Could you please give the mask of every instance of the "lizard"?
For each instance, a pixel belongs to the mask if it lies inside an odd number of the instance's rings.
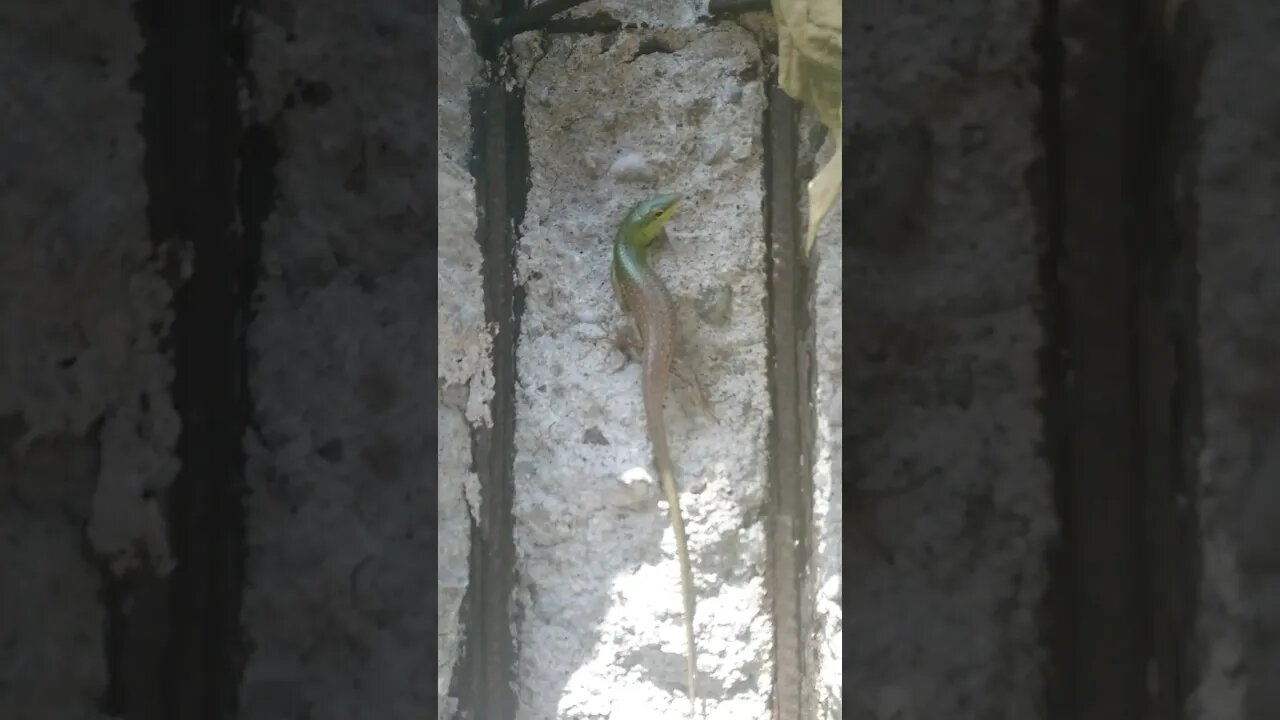
[[[663,415],[663,405],[675,350],[676,320],[673,301],[664,284],[648,263],[648,251],[655,240],[665,235],[664,226],[673,214],[680,198],[679,194],[666,193],[653,195],[635,204],[619,223],[613,244],[610,278],[614,293],[621,309],[634,320],[643,346],[642,389],[647,431],[653,451],[653,458],[668,505],[668,513],[673,530],[680,571],[687,652],[688,694],[695,717],[697,712],[695,684],[696,652],[693,627],[696,602],[685,531]]]

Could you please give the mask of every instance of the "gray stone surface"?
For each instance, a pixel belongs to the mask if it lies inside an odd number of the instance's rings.
[[[814,317],[814,394],[812,408],[816,420],[813,452],[813,518],[814,528],[809,573],[814,632],[807,648],[813,695],[805,698],[813,717],[823,720],[837,720],[843,717],[843,611],[841,605],[843,589],[843,428],[842,267],[842,206],[838,203],[823,221],[811,252],[814,277],[811,310]],[[817,168],[829,158],[834,149],[834,140],[829,140],[818,157]]]
[[[643,25],[648,27],[667,28],[690,27],[706,14],[707,0],[652,0],[642,3],[625,0],[589,0],[565,14],[571,17],[607,16],[629,25]]]
[[[843,628],[848,636],[844,701],[846,716],[860,720],[1042,718],[1042,662],[1037,613],[1048,578],[1043,553],[1056,532],[1049,472],[1040,454],[1042,426],[1037,356],[1044,341],[1035,306],[1039,299],[1037,221],[1025,178],[1041,153],[1035,125],[1040,103],[1032,76],[1038,61],[1030,44],[1042,4],[1027,1],[977,3],[860,3],[846,8],[846,149],[854,170],[845,176],[845,214],[852,224],[843,257],[855,335],[846,339],[851,425],[844,428],[846,487],[852,493]]]
[[[491,336],[486,326],[480,274],[481,258],[476,235],[476,209],[475,182],[465,167],[472,140],[468,90],[478,82],[480,66],[461,16],[458,0],[447,0],[440,5],[439,131],[438,208],[439,225],[438,380],[442,395],[437,407],[438,436],[438,621],[437,670],[438,718],[452,717],[457,701],[448,695],[463,636],[459,615],[468,580],[472,508],[479,509],[478,479],[470,469],[472,452],[470,430],[473,425],[489,423],[488,404],[493,392]]]
[[[699,691],[709,718],[768,718],[772,634],[764,588],[765,451],[770,410],[765,375],[761,122],[764,104],[758,44],[732,23],[690,29],[583,36],[520,37],[517,66],[526,77],[526,108],[532,184],[518,259],[519,280],[527,292],[519,344],[514,512],[522,613],[518,677],[519,719],[683,717],[688,711],[679,582],[671,533],[649,465],[650,445],[645,437],[638,366],[615,347],[615,329],[624,324],[608,280],[609,246],[617,222],[630,205],[657,190],[681,192],[686,197],[670,224],[671,246],[655,253],[654,263],[676,299],[684,342],[719,420],[700,413],[689,391],[676,383],[666,410],[698,596]],[[697,298],[718,288],[731,290],[730,310],[699,319]]]
[[[430,324],[432,243],[429,172],[435,139],[423,132],[435,107],[422,77],[431,45],[426,5],[407,1],[369,5],[345,3],[263,4],[251,13],[252,69],[258,88],[248,100],[252,119],[273,124],[283,157],[275,169],[280,199],[265,226],[257,315],[249,330],[254,426],[245,438],[248,466],[246,589],[241,620],[252,644],[242,684],[240,720],[275,720],[282,717],[421,719],[433,697],[430,598],[434,573],[427,530],[434,524],[434,459],[431,452],[433,379],[427,376],[436,340]]]
[[[67,2],[5,3],[0,12],[0,180],[0,466],[0,709],[5,718],[97,718],[107,679],[99,559],[122,571],[147,561],[164,570],[171,563],[162,523],[143,491],[164,491],[177,472],[172,450],[179,428],[168,391],[172,365],[158,350],[160,336],[167,332],[169,288],[155,270],[146,219],[147,194],[142,176],[141,97],[129,89],[141,43],[131,7]]]
[[[1199,324],[1203,379],[1204,444],[1200,462],[1200,516],[1203,547],[1203,581],[1200,603],[1201,677],[1190,712],[1198,720],[1258,720],[1280,716],[1280,697],[1275,690],[1280,657],[1280,608],[1273,589],[1280,580],[1276,518],[1280,516],[1280,390],[1275,358],[1280,357],[1280,286],[1275,279],[1280,269],[1276,178],[1280,176],[1280,138],[1276,133],[1280,55],[1275,42],[1280,6],[1264,0],[1233,3],[1196,3],[1212,42],[1200,85],[1197,115],[1201,128],[1195,196],[1198,206]]]

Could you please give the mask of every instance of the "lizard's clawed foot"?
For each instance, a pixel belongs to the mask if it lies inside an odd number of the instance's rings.
[[[673,374],[693,389],[699,408],[714,421],[718,421],[712,405],[706,395],[695,371],[681,358],[677,357],[673,360],[672,367]]]
[[[628,358],[633,359],[643,351],[643,343],[638,330],[634,324],[628,323],[618,327],[615,334],[615,344],[618,349],[628,356]]]

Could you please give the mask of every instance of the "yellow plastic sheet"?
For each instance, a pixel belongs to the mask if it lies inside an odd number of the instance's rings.
[[[833,206],[840,195],[841,186],[842,134],[842,89],[841,85],[842,9],[839,0],[772,0],[773,12],[778,26],[779,46],[779,86],[787,94],[814,110],[823,124],[836,137],[836,148],[833,155],[808,184],[810,212],[804,252],[809,252],[821,221]]]

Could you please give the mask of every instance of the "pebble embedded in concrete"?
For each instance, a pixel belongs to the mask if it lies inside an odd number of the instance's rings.
[[[639,153],[629,152],[620,156],[614,161],[609,170],[609,174],[620,182],[653,183],[657,177],[656,171],[651,167],[647,159]]]

